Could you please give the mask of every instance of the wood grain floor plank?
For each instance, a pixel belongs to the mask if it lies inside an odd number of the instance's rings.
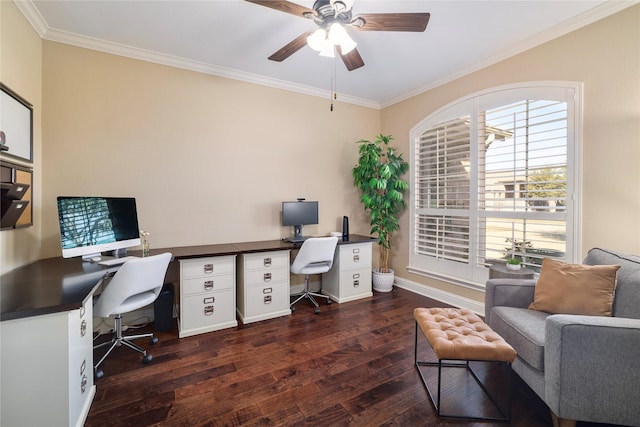
[[[414,331],[413,309],[417,307],[435,307],[443,304],[398,288],[389,293],[376,293],[373,297],[341,304],[321,305],[321,314],[315,315],[310,305],[299,304],[293,315],[181,339],[177,338],[177,326],[171,331],[158,333],[159,344],[149,349],[155,360],[149,365],[143,365],[139,356],[123,348],[119,349],[103,363],[105,377],[97,381],[97,392],[86,423],[86,427],[101,426],[399,426],[437,425],[445,426],[508,425],[504,423],[484,423],[455,419],[439,419],[419,379],[413,360]],[[513,418],[509,425],[523,427],[548,427],[551,423],[547,408],[520,379],[514,384]],[[486,403],[465,392],[466,386],[458,384],[447,387],[457,405],[475,410],[483,410]],[[500,387],[491,371],[482,375]]]

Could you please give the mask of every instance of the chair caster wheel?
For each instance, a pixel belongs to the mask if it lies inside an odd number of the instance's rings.
[[[316,314],[320,314],[320,310],[319,308],[315,308],[314,313]]]
[[[332,302],[331,298],[327,298],[326,304],[329,305],[333,304],[332,303]]]
[[[103,377],[104,376],[104,372],[101,370],[96,370],[98,371],[94,371],[94,380],[97,380]]]
[[[153,345],[154,345],[158,343],[158,338],[154,336],[150,340],[150,344]]]
[[[291,312],[292,314],[295,313],[296,310],[295,307],[290,307]]]
[[[148,364],[152,362],[153,358],[151,354],[148,354],[144,356],[143,360],[143,364]]]

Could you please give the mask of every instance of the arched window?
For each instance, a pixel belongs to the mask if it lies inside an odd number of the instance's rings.
[[[505,262],[508,257],[519,258],[526,267],[538,271],[542,258],[549,257],[574,262],[579,248],[579,169],[581,100],[581,84],[566,82],[534,82],[495,88],[471,95],[446,106],[426,118],[411,130],[411,167],[412,183],[411,208],[410,271],[449,280],[474,287],[483,286],[488,277],[488,267],[495,262]]]

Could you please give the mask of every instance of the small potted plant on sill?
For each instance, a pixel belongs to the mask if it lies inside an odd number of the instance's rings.
[[[521,267],[521,262],[520,258],[512,257],[507,260],[506,264],[506,268],[509,270],[519,270]]]
[[[394,137],[379,134],[373,142],[366,140],[360,140],[358,164],[352,170],[355,186],[362,192],[361,201],[365,209],[370,215],[371,234],[377,234],[380,248],[378,268],[373,270],[373,287],[375,291],[387,292],[392,290],[394,279],[394,271],[389,268],[390,251],[392,246],[391,235],[399,229],[399,214],[406,206],[404,195],[408,188],[408,183],[401,178],[409,170],[409,165],[395,149],[389,145]]]

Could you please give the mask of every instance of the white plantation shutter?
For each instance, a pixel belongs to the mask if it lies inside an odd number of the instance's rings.
[[[416,206],[420,211],[416,219],[415,240],[415,251],[421,254],[454,261],[469,262],[469,208],[470,198],[469,175],[467,170],[470,153],[470,138],[469,115],[441,123],[422,134],[416,148]]]
[[[461,216],[429,215],[422,215],[417,219],[416,242],[416,252],[436,258],[454,261],[468,262],[469,258],[469,218]]]
[[[479,170],[483,172],[478,184],[479,236],[477,250],[479,263],[504,258],[506,252],[521,258],[527,266],[537,269],[545,255],[563,259],[565,254],[567,183],[567,102],[530,99],[480,112],[479,123],[484,123],[484,140],[479,142]]]
[[[410,271],[482,286],[488,277],[488,267],[497,260],[504,262],[507,256],[517,256],[530,268],[538,270],[544,256],[574,261],[579,229],[577,206],[572,195],[577,190],[577,137],[579,128],[574,114],[579,105],[579,85],[565,87],[561,84],[556,86],[515,87],[487,92],[445,108],[426,119],[412,130],[413,148],[411,162],[412,178]]]

